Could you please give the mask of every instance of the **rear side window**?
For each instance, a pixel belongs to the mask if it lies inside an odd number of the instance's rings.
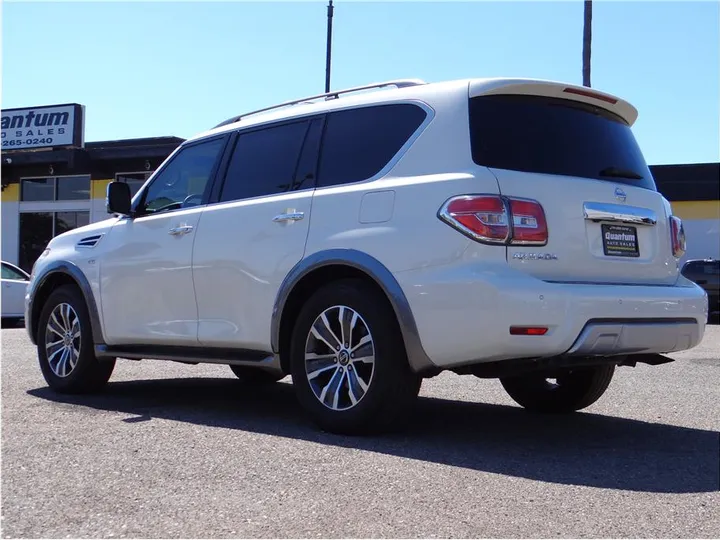
[[[222,202],[283,193],[289,190],[294,181],[298,162],[310,121],[303,121],[242,133],[237,139],[228,168],[220,199]]]
[[[374,176],[384,168],[425,120],[426,112],[418,106],[410,104],[389,104],[332,112],[327,116],[326,127],[323,139],[317,185],[323,187],[349,183],[365,180]]]
[[[656,191],[655,182],[630,127],[619,117],[603,109],[568,100],[531,96],[483,96],[470,99],[470,132],[473,160],[477,164],[493,168],[557,175],[583,177],[633,185]]]

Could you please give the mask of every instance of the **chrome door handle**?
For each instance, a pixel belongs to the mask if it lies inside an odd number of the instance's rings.
[[[279,222],[298,221],[304,219],[304,212],[289,212],[283,213],[278,215],[273,218],[273,222]]]
[[[179,225],[181,226],[174,227],[169,230],[169,234],[174,235],[181,235],[186,234],[192,231],[193,230],[193,226],[189,225]]]

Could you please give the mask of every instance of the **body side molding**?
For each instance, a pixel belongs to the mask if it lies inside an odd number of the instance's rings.
[[[288,274],[281,285],[273,309],[271,324],[271,345],[274,352],[279,355],[281,321],[285,305],[294,288],[302,279],[313,271],[329,265],[340,265],[350,267],[361,271],[374,280],[384,292],[391,303],[400,327],[410,366],[413,371],[420,372],[437,369],[422,346],[418,330],[409,304],[399,284],[391,272],[379,261],[366,253],[352,249],[331,249],[314,253],[298,262]]]

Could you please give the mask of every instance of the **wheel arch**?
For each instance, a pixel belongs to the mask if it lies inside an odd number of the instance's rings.
[[[384,295],[393,311],[401,332],[411,369],[417,373],[421,373],[437,369],[423,349],[413,314],[404,292],[391,272],[379,261],[367,253],[351,249],[333,249],[315,253],[303,259],[290,271],[281,285],[274,305],[271,323],[271,343],[273,352],[279,355],[283,372],[289,373],[289,359],[286,353],[289,343],[294,321],[305,300],[320,286],[335,280],[347,278],[356,278],[363,279],[375,286]]]
[[[50,264],[43,269],[43,273],[34,280],[28,290],[29,299],[28,310],[29,317],[26,321],[27,331],[33,344],[36,344],[38,322],[43,308],[47,300],[54,290],[63,285],[74,285],[82,294],[89,313],[94,344],[104,344],[104,340],[97,305],[89,281],[78,266],[68,261],[57,261]]]

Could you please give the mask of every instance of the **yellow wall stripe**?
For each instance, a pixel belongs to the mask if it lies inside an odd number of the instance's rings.
[[[720,200],[715,200],[711,201],[676,201],[671,203],[673,214],[685,221],[705,219],[720,219]]]
[[[106,196],[107,186],[113,180],[109,179],[99,179],[95,180],[92,180],[92,184],[91,191],[93,199],[105,199]]]
[[[3,202],[19,202],[19,184],[17,183],[7,185],[2,191],[0,199]]]

